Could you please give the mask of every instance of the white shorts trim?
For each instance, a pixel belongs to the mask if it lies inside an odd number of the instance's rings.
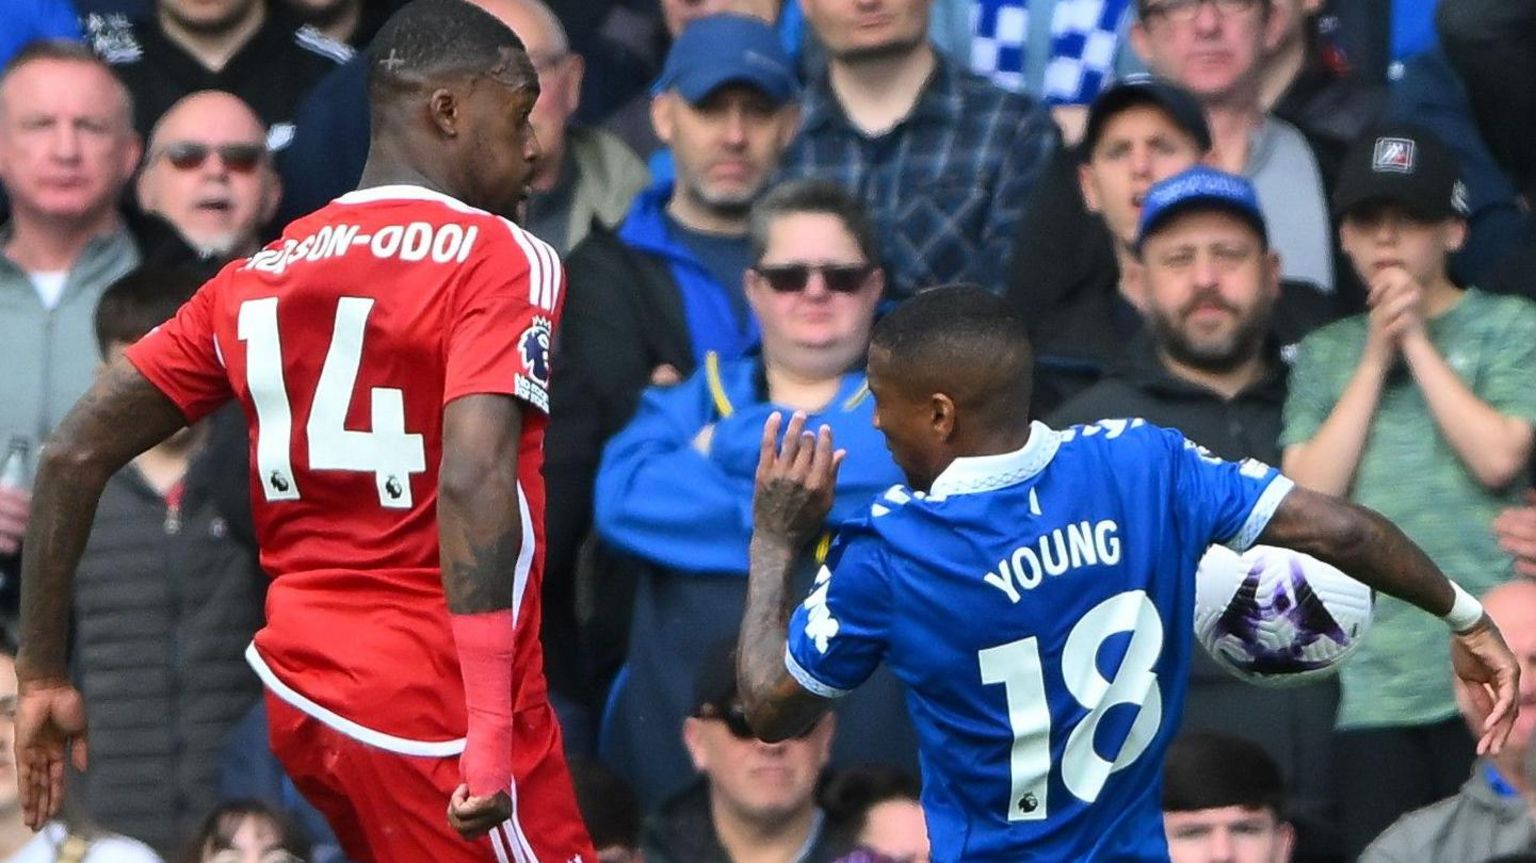
[[[406,755],[429,757],[448,757],[461,754],[465,747],[465,738],[441,741],[423,741],[400,737],[369,728],[346,718],[318,704],[287,685],[271,670],[252,643],[246,649],[244,658],[269,690],[280,699],[296,709],[349,737],[384,750]]]

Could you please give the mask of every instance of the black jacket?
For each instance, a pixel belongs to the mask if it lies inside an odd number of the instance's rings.
[[[1385,87],[1370,83],[1344,69],[1327,47],[1314,37],[1305,62],[1299,73],[1272,108],[1272,114],[1298,127],[1313,145],[1320,165],[1330,186],[1337,173],[1338,163],[1344,153],[1368,128],[1379,120],[1386,106],[1387,92]]]
[[[216,796],[218,760],[225,737],[260,696],[260,682],[243,660],[244,649],[262,622],[266,581],[251,549],[235,539],[213,500],[212,485],[218,475],[244,468],[209,458],[206,448],[190,466],[177,513],[129,466],[112,478],[105,489],[76,579],[75,668],[89,708],[91,764],[82,781],[89,810],[102,826],[142,840],[166,855],[194,831]]]
[[[1536,120],[1536,0],[1458,0],[1437,6],[1437,23],[1441,44],[1462,78],[1476,119],[1488,147],[1503,168],[1511,174],[1528,196],[1536,192]]]
[[[247,103],[266,127],[292,123],[298,102],[321,77],[353,55],[351,47],[330,39],[311,27],[301,26],[278,9],[276,4],[270,4],[265,22],[219,71],[212,71],[170,39],[152,16],[130,23],[112,17],[91,22],[86,39],[111,66],[133,96],[136,126],[146,138],[156,121],[180,98],[205,89],[229,91]],[[280,136],[272,141],[276,147],[286,143]]]
[[[641,843],[646,863],[732,863],[731,858],[722,846],[711,818],[708,785],[701,780],[663,805],[646,823],[642,832]],[[796,863],[831,863],[851,848],[846,837],[823,817],[818,820],[809,851]]]
[[[1157,425],[1174,428],[1225,460],[1252,458],[1272,464],[1279,464],[1278,444],[1288,371],[1275,350],[1271,350],[1271,371],[1260,381],[1229,400],[1211,390],[1172,375],[1161,362],[1146,331],[1137,335],[1112,373],[1051,413],[1047,422],[1056,428],[1108,418],[1138,417]]]
[[[567,296],[555,347],[551,393],[551,419],[546,437],[544,470],[547,486],[544,633],[548,677],[553,688],[569,696],[583,699],[598,694],[590,691],[591,680],[615,669],[621,660],[633,582],[607,586],[596,611],[601,617],[592,626],[596,642],[585,660],[569,647],[578,642],[575,608],[575,575],[580,549],[590,533],[595,473],[604,444],[631,419],[654,368],[669,363],[686,379],[696,367],[678,286],[666,262],[625,245],[614,232],[595,220],[589,234],[566,259]],[[598,549],[597,572],[609,572]]]
[[[1292,689],[1259,688],[1228,675],[1198,647],[1193,651],[1182,727],[1187,730],[1212,730],[1244,737],[1262,745],[1281,767],[1295,791],[1299,862],[1329,859],[1336,839],[1333,824],[1333,794],[1327,755],[1337,706],[1338,688],[1336,677]],[[1139,417],[1157,425],[1173,428],[1228,461],[1252,458],[1272,464],[1279,464],[1278,440],[1287,390],[1288,367],[1281,361],[1277,341],[1269,348],[1270,374],[1231,399],[1171,374],[1158,358],[1150,336],[1144,332],[1132,342],[1113,373],[1049,415],[1048,424],[1058,428],[1108,417]]]
[[[1108,373],[1141,325],[1139,314],[1119,294],[1120,273],[1111,236],[1102,218],[1086,209],[1077,177],[1077,156],[1065,150],[1042,173],[1016,245],[1011,278],[1004,296],[1025,319],[1037,360],[1031,413],[1044,417]],[[1272,324],[1283,345],[1298,341],[1311,330],[1350,310],[1352,296],[1327,296],[1299,283],[1285,282]]]

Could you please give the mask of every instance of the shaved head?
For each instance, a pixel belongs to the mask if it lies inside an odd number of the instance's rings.
[[[377,106],[400,94],[414,93],[456,80],[474,77],[487,77],[512,88],[538,88],[538,81],[521,40],[506,24],[482,8],[462,0],[414,0],[393,15],[376,36],[370,48],[369,89]]]

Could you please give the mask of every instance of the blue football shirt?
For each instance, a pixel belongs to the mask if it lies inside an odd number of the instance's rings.
[[[1219,461],[1176,432],[1134,420],[1110,420],[1060,431],[1035,423],[1026,447],[1009,454],[956,460],[924,495],[897,485],[844,528],[812,592],[790,620],[786,666],[804,688],[834,698],[861,684],[883,660],[907,686],[923,771],[923,799],[935,861],[1167,861],[1160,804],[1162,755],[1179,722],[1191,649],[1195,573],[1199,559],[1214,541],[1242,551],[1253,543],[1293,484],[1268,465]]]

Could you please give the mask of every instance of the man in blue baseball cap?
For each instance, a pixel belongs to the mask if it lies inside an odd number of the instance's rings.
[[[544,463],[550,492],[546,570],[554,583],[571,584],[580,546],[590,529],[594,473],[605,442],[629,421],[647,385],[674,383],[691,375],[711,351],[725,361],[740,358],[758,339],[758,328],[744,295],[743,277],[750,260],[747,211],[769,183],[797,126],[799,82],[772,26],[753,16],[717,13],[691,22],[672,44],[652,100],[651,115],[657,136],[672,150],[676,179],[659,180],[639,195],[616,230],[597,224],[567,259],[568,290],[559,342],[560,381],[551,391],[551,424]],[[597,621],[593,664],[610,669],[621,646],[628,613],[615,606],[612,619]],[[605,585],[633,583],[615,564],[602,578]],[[609,569],[607,558],[600,556],[598,566]]]
[[[1051,413],[1046,422],[1056,429],[1109,417],[1139,416],[1154,424],[1177,428],[1224,460],[1277,463],[1288,369],[1281,357],[1280,318],[1284,313],[1280,260],[1270,246],[1267,227],[1251,183],[1240,177],[1195,165],[1146,188],[1139,217],[1126,234],[1128,276],[1141,303],[1141,326],[1105,377]],[[1333,679],[1285,691],[1251,686],[1226,674],[1201,651],[1194,652],[1182,728],[1217,732],[1257,743],[1279,766],[1295,798],[1288,816],[1297,829],[1298,860],[1326,857],[1335,803],[1328,754],[1339,690]]]

